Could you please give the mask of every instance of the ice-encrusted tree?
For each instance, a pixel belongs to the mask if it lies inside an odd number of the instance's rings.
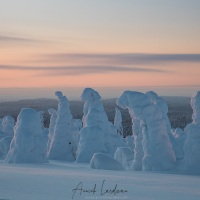
[[[81,96],[81,99],[84,103],[84,107],[83,111],[84,115],[82,121],[83,119],[83,127],[80,132],[80,137],[78,149],[77,154],[77,158],[76,162],[82,162],[89,163],[94,153],[99,152],[106,152],[106,148],[104,143],[105,125],[107,121],[107,117],[104,111],[103,106],[100,100],[101,98],[97,91],[96,91],[91,88],[85,88]]]
[[[49,131],[48,136],[47,151],[47,155],[49,154],[50,146],[51,143],[54,135],[55,126],[57,117],[57,112],[54,108],[49,108],[48,111],[49,115],[50,113],[50,118]]]
[[[174,153],[172,149],[172,146],[169,139],[167,127],[162,111],[156,105],[152,103],[149,97],[143,93],[131,91],[125,91],[120,97],[117,102],[118,105],[123,108],[128,108],[131,115],[135,117],[140,122],[138,122],[142,127],[142,137],[143,135],[142,143],[144,154],[142,161],[142,166],[143,170],[149,170],[147,171],[156,170],[166,170],[171,169],[174,165],[176,161]]]
[[[142,160],[144,155],[143,151],[142,142],[143,137],[142,132],[142,128],[140,122],[140,120],[138,119],[133,111],[133,109],[127,107],[129,104],[128,96],[126,95],[124,95],[120,97],[121,98],[117,100],[117,104],[121,107],[124,108],[128,108],[130,116],[131,116],[132,124],[132,131],[134,139],[134,158],[132,166],[133,171],[134,170],[138,170],[136,171],[142,170]],[[133,104],[132,107],[134,106]],[[126,93],[128,93],[127,91]],[[139,95],[138,96],[139,98]]]
[[[132,164],[134,157],[133,151],[128,147],[118,147],[114,155],[114,159],[116,160],[122,165],[124,169],[129,170],[132,165]]]
[[[111,148],[110,143],[110,139],[108,131],[109,121],[108,123],[108,118],[104,110],[103,105],[101,101],[101,97],[98,92],[94,90],[91,88],[85,88],[81,96],[81,100],[84,102],[84,110],[83,123],[84,127],[81,129],[80,133],[80,137],[79,144],[77,152],[77,158],[76,162],[85,163],[89,163],[94,153],[102,152],[109,153]]]
[[[3,116],[2,125],[2,131],[8,135],[12,135],[13,137],[14,132],[13,127],[14,129],[15,122],[14,118],[12,116],[8,115],[4,117]]]
[[[15,121],[14,118],[9,115],[6,116],[2,119],[0,119],[0,157],[4,159],[6,155],[7,154],[10,147],[10,144],[13,137],[14,131],[14,129],[13,131]]]
[[[72,140],[73,150],[73,154],[76,159],[77,156],[77,152],[80,136],[80,134],[79,134],[82,127],[82,120],[80,119],[73,119],[73,125],[71,130],[72,132]]]
[[[192,96],[191,101],[191,106],[193,110],[193,114],[192,117],[193,121],[191,124],[187,125],[186,130],[187,138],[184,145],[184,153],[185,151],[184,163],[187,170],[191,170],[200,171],[200,91],[198,91]]]
[[[117,128],[117,133],[119,136],[123,136],[123,132],[122,119],[121,111],[117,108],[115,110],[116,112],[115,113],[114,124]]]
[[[43,134],[42,134],[46,145],[44,146],[46,146],[46,150],[47,150],[48,136],[48,131],[49,133],[48,127],[47,129],[44,125],[44,116],[45,112],[44,111],[40,111],[37,113],[39,113],[41,121],[42,129]],[[46,153],[45,156],[46,158]]]
[[[1,132],[3,128],[2,123],[3,119],[1,117],[0,120],[0,130]]]
[[[168,117],[167,112],[168,114],[168,106],[165,100],[157,94],[155,92],[151,91],[147,92],[146,94],[150,99],[153,104],[159,108],[162,113],[163,117],[164,120],[166,125],[167,131],[170,141],[172,145],[173,150],[175,154],[177,160],[179,160],[181,156],[181,154],[180,149],[176,140],[173,136],[171,130],[171,124]]]
[[[142,144],[143,135],[142,134],[142,125],[141,127],[140,122],[135,116],[131,110],[130,111],[129,109],[132,120],[132,131],[134,139],[134,158],[132,168],[134,170],[138,170],[136,171],[142,170],[142,161],[144,154]]]
[[[0,118],[0,139],[7,136],[8,135],[1,130],[3,129],[2,122],[3,120],[4,119]]]
[[[83,116],[82,120],[83,124],[83,127],[85,127],[86,121],[86,117],[88,113],[91,108],[92,107],[96,107],[94,106],[101,108],[102,111],[103,107],[103,106],[101,102],[100,103],[101,97],[98,92],[91,88],[85,88],[81,96],[81,99],[84,103],[83,112]]]
[[[49,159],[58,160],[74,161],[75,159],[73,155],[73,149],[72,140],[71,129],[73,122],[73,120],[69,106],[71,106],[70,105],[66,96],[63,96],[62,92],[58,91],[54,94],[58,97],[59,103],[58,105],[57,116],[54,131],[53,138],[52,138],[49,151],[47,155]]]
[[[47,160],[44,158],[45,152],[45,144],[44,139],[42,133],[42,128],[40,115],[36,110],[29,108],[23,108],[18,115],[16,124],[14,128],[14,136],[11,142],[10,148],[5,160],[6,162],[11,163],[43,163]]]
[[[126,143],[124,141],[122,136],[120,135],[119,135],[118,131],[118,127],[112,124],[114,123],[110,122],[108,127],[108,131],[110,138],[110,154],[113,158],[114,156],[114,155],[118,147],[125,147],[126,145]]]
[[[125,138],[126,142],[126,146],[128,147],[134,152],[135,145],[134,144],[134,136],[133,135],[129,135]]]
[[[13,136],[6,136],[1,139],[0,140],[0,157],[1,159],[5,159],[6,156],[10,148],[10,144],[12,140]]]
[[[186,138],[186,134],[181,128],[177,128],[174,130],[172,130],[172,134],[176,143],[178,150],[179,153],[178,158],[179,160],[183,158],[184,156],[184,145]]]

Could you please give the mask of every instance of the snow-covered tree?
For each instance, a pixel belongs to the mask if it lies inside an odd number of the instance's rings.
[[[50,146],[51,142],[52,144],[52,138],[53,140],[55,126],[57,117],[57,112],[54,108],[50,108],[49,110],[48,108],[48,113],[49,113],[51,117],[50,118],[49,131],[48,136],[47,151],[47,155],[49,154]]]
[[[112,124],[114,123],[110,122],[108,127],[108,131],[110,138],[110,145],[111,149],[110,151],[110,155],[114,157],[114,155],[118,147],[125,147],[126,145],[123,138],[119,133],[118,131],[118,127]]]
[[[191,105],[193,110],[193,114],[192,117],[193,121],[191,124],[187,125],[186,130],[187,138],[184,145],[184,151],[185,153],[184,162],[186,169],[191,170],[200,171],[200,91],[198,91],[192,96],[191,101]]]
[[[117,108],[115,110],[117,111],[115,113],[114,124],[117,128],[117,133],[119,136],[123,136],[123,132],[122,119],[121,111]]]
[[[0,118],[0,158],[4,159],[7,154],[9,150],[11,141],[13,137],[14,119],[13,117],[12,119],[12,117],[8,115],[9,116],[5,116],[2,120],[2,118]]]
[[[83,127],[85,127],[86,121],[86,117],[88,113],[92,106],[93,107],[95,108],[95,105],[97,105],[97,107],[103,109],[103,106],[101,102],[100,104],[101,95],[100,97],[99,93],[91,88],[85,88],[81,96],[81,100],[84,102],[83,113],[84,114],[82,119],[83,123]]]
[[[110,122],[108,120],[107,114],[105,113],[103,105],[101,101],[101,97],[98,92],[90,88],[85,88],[81,97],[81,98],[84,103],[84,108],[83,113],[84,111],[83,122],[83,127],[80,132],[80,137],[78,149],[77,154],[77,158],[76,162],[82,162],[89,163],[94,153],[101,152],[106,153],[113,157],[117,147],[122,146],[126,146],[122,139],[120,135],[117,134],[117,127]]]
[[[128,147],[134,152],[135,145],[134,144],[134,139],[133,135],[130,135],[125,138],[126,142],[126,146]]]
[[[138,122],[142,127],[142,134],[143,136],[142,143],[144,154],[142,161],[142,166],[143,170],[166,170],[171,169],[174,165],[176,161],[174,153],[172,149],[172,146],[169,139],[167,127],[162,111],[154,104],[153,104],[148,96],[142,93],[131,91],[125,91],[120,97],[117,102],[118,105],[123,108],[128,108],[131,115],[140,122]],[[135,147],[136,145],[138,143],[135,143]],[[135,162],[135,157],[134,160]]]
[[[143,135],[142,134],[142,128],[140,124],[140,122],[134,115],[132,111],[131,113],[131,109],[130,111],[129,109],[132,120],[132,131],[134,139],[134,158],[132,168],[134,170],[138,170],[136,171],[142,170],[142,161],[144,154],[142,144]]]
[[[168,106],[165,100],[153,91],[150,91],[145,94],[150,98],[150,100],[153,104],[159,108],[162,114],[163,119],[164,119],[167,130],[168,135],[174,152],[177,160],[179,160],[182,155],[181,156],[181,151],[178,144],[176,140],[173,136],[171,130],[171,125],[167,114],[168,112]]]
[[[0,120],[0,130],[1,132],[3,128],[2,123],[3,119],[1,117]]]
[[[73,120],[69,106],[70,106],[68,100],[65,95],[64,97],[62,93],[63,92],[58,91],[54,94],[57,96],[59,101],[57,115],[54,131],[53,137],[51,141],[50,148],[50,149],[47,155],[49,159],[60,160],[74,161],[75,159],[73,153],[72,136],[71,129],[73,122]]]
[[[48,127],[47,129],[44,125],[44,116],[45,112],[44,111],[40,111],[38,112],[39,114],[41,119],[41,123],[43,132],[43,136],[46,142],[47,145],[48,139],[48,131],[49,133]]]
[[[114,155],[114,159],[116,160],[122,165],[124,169],[129,170],[131,168],[134,157],[133,151],[130,148],[126,147],[118,147]]]
[[[14,118],[12,116],[8,115],[4,117],[3,116],[2,127],[2,131],[8,135],[12,135],[13,137],[14,132],[13,127],[14,129],[15,122]]]
[[[10,144],[12,140],[13,136],[6,136],[1,139],[0,140],[0,157],[1,159],[5,159],[6,156],[10,148]]]
[[[120,97],[121,98],[117,100],[117,104],[121,107],[124,108],[128,108],[130,116],[131,116],[132,122],[132,131],[134,139],[134,158],[132,166],[133,171],[134,170],[142,170],[142,160],[144,155],[143,151],[142,142],[143,137],[142,132],[142,128],[140,122],[140,121],[136,116],[133,109],[131,107],[135,106],[133,105],[129,105],[131,101],[132,100],[128,100],[129,96],[125,95],[124,95]]]
[[[86,88],[83,92],[81,98],[83,102],[84,100],[84,108],[83,113],[84,111],[83,122],[84,126],[81,130],[80,133],[80,137],[78,149],[77,154],[77,158],[76,162],[89,163],[94,153],[101,152],[108,152],[107,146],[108,147],[110,148],[110,145],[105,145],[109,143],[109,134],[107,133],[108,123],[108,118],[104,110],[102,102],[100,101],[101,97],[98,93],[98,92],[90,88]]]
[[[5,137],[9,135],[7,134],[1,130],[3,129],[2,122],[4,120],[0,118],[0,138],[1,140],[4,136]]]
[[[14,136],[11,142],[10,149],[6,157],[5,161],[9,163],[43,163],[46,161],[44,157],[45,153],[45,144],[44,139],[42,133],[42,128],[40,115],[36,110],[29,108],[23,108],[19,114],[17,120],[17,122],[14,128]]]
[[[73,123],[75,128],[79,131],[81,130],[83,126],[82,125],[82,120],[80,119],[74,119]]]
[[[182,160],[184,157],[184,144],[186,139],[186,135],[184,131],[180,128],[175,128],[177,129],[172,129],[171,131],[171,135],[170,139],[172,143],[174,151],[176,155],[176,159],[178,160]]]

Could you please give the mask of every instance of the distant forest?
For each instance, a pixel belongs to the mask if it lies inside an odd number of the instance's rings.
[[[16,120],[17,116],[22,108],[27,108],[25,107],[33,108],[39,111],[44,111],[44,126],[47,127],[49,126],[49,122],[50,116],[48,113],[48,108],[53,108],[57,109],[58,101],[54,99],[34,99],[30,100],[24,100],[12,102],[6,102],[0,103],[0,119],[7,115],[13,116]],[[163,97],[166,101],[168,105],[169,109],[168,115],[171,123],[172,128],[176,128],[178,127],[184,129],[188,123],[192,122],[192,109],[190,105],[190,97]],[[116,99],[105,99],[107,100],[102,100],[104,105],[105,110],[108,116],[109,120],[113,122],[115,114],[115,108],[117,107],[116,103]],[[74,119],[81,119],[83,115],[83,102],[79,101],[70,101],[70,108]],[[130,135],[132,134],[131,121],[130,116],[128,110],[124,110],[120,109],[122,113],[124,133],[124,136]]]

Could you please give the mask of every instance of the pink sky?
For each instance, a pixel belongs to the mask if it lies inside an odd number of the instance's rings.
[[[88,0],[83,2],[55,1],[46,2],[44,0],[32,2],[28,2],[24,0],[20,0],[16,2],[6,1],[2,2],[0,9],[0,88],[48,88],[71,87],[121,87],[125,88],[138,87],[165,87],[178,86],[185,87],[200,86],[200,31],[199,20],[200,16],[199,11],[200,5],[199,1],[175,1],[160,2],[153,0],[151,3],[146,0],[142,2],[134,1],[104,1],[106,0],[92,2]]]

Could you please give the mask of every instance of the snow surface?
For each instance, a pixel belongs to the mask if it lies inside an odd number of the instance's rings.
[[[78,164],[55,161],[50,161],[50,163],[42,165],[40,164],[36,165],[30,164],[7,164],[0,160],[0,199],[19,200],[70,200],[73,196],[73,200],[91,199],[130,200],[200,200],[200,177],[188,175],[174,174],[156,173],[140,171],[123,171],[101,170],[90,169],[88,164]],[[75,194],[72,190],[77,188],[78,184],[82,182],[82,189],[92,190],[96,183],[96,192],[94,194],[83,192],[80,196],[80,191],[76,191]],[[113,190],[117,183],[117,189],[123,190],[127,190],[127,192],[115,194],[108,194],[101,195],[101,188],[103,184],[102,193],[109,189]]]

